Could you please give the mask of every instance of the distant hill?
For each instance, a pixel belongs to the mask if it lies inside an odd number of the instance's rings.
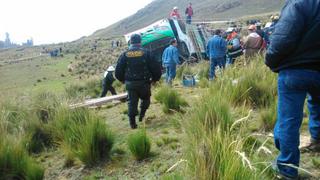
[[[178,6],[180,10],[180,14],[184,17],[184,11],[188,3],[191,2],[193,5],[195,15],[194,20],[202,21],[205,20],[225,20],[234,19],[242,16],[258,14],[271,12],[275,12],[279,11],[284,4],[285,0],[200,0],[155,0],[133,15],[122,20],[106,28],[97,31],[90,37],[108,37],[121,35],[138,29],[150,24],[155,21],[163,18],[168,17],[171,10],[174,6]]]

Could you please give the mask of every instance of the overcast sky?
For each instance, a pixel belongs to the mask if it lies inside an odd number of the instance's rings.
[[[35,44],[56,43],[75,40],[83,36],[87,36],[99,29],[104,28],[128,16],[133,14],[151,2],[153,0],[0,0],[0,40],[5,40],[5,32],[9,32],[11,40],[16,43],[24,42],[31,37],[34,39]]]

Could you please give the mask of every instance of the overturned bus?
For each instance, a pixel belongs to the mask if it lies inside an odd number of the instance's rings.
[[[142,38],[142,46],[152,52],[155,56],[158,61],[161,61],[162,54],[164,50],[169,44],[170,40],[175,38],[178,43],[178,47],[181,61],[192,59],[203,59],[206,55],[206,44],[209,37],[210,36],[203,26],[199,25],[198,26],[186,24],[179,20],[175,19],[162,19],[146,27],[130,33],[126,34],[125,38],[128,43],[132,34],[140,34]]]

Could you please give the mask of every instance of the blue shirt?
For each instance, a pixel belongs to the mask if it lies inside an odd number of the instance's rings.
[[[171,45],[165,49],[162,55],[162,59],[163,65],[175,65],[180,63],[179,60],[179,55],[178,50],[175,46]]]
[[[221,58],[226,56],[226,52],[227,44],[226,40],[225,40],[221,37],[217,35],[214,35],[209,41],[207,45],[207,54],[210,59],[215,58]]]

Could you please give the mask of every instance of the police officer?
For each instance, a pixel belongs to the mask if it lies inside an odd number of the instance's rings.
[[[148,108],[150,104],[151,90],[151,83],[158,81],[161,77],[161,66],[159,62],[154,59],[152,55],[141,47],[141,36],[137,34],[133,34],[130,39],[131,44],[128,50],[121,54],[118,60],[115,72],[115,75],[118,80],[125,83],[128,94],[128,114],[131,128],[136,130],[137,126],[135,116],[139,113],[137,108],[139,99],[141,99],[139,121],[142,121]]]

